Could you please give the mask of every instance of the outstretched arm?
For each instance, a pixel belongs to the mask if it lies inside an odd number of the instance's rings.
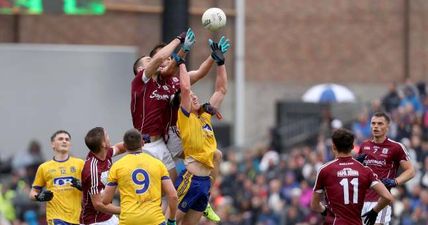
[[[204,77],[208,74],[214,62],[214,61],[210,55],[199,67],[197,70],[190,71],[188,72],[190,79],[190,81],[192,85]]]
[[[183,62],[187,54],[191,49],[193,46],[195,42],[195,36],[193,31],[189,28],[182,42],[183,44],[178,53],[179,54],[173,54],[173,60],[167,66],[166,70],[160,75],[168,75],[175,74],[177,66]]]
[[[216,56],[212,56],[214,55],[212,53],[200,66],[197,70],[191,71],[188,72],[190,77],[191,83],[192,85],[207,75],[211,68],[213,64],[216,60]],[[224,56],[230,47],[230,41],[224,36],[222,36],[217,44],[219,49]],[[208,44],[211,50],[212,51],[213,51],[212,46],[213,48],[214,42],[210,39]]]
[[[148,79],[155,75],[157,71],[159,66],[161,65],[163,61],[169,57],[177,46],[181,43],[179,39],[177,37],[173,40],[167,45],[161,49],[155,54],[146,67],[144,72],[146,80],[147,79]]]
[[[224,64],[217,67],[217,76],[215,85],[215,89],[214,93],[210,99],[210,103],[214,108],[219,109],[220,106],[227,92],[227,86],[228,84],[227,79],[227,75],[225,66]]]
[[[179,65],[180,73],[180,84],[181,98],[181,102],[180,104],[182,108],[188,112],[190,112],[191,108],[191,87],[189,75],[188,75],[186,67],[184,63],[183,63]]]
[[[127,151],[126,150],[126,149],[123,142],[120,142],[112,146],[114,153],[113,151],[113,156],[116,156],[121,154]]]

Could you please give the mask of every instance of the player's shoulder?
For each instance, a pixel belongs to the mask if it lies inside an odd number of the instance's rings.
[[[329,171],[329,168],[333,167],[337,164],[338,160],[339,159],[335,159],[330,161],[326,163],[325,163],[322,165],[320,167],[318,171],[320,172],[325,171]]]
[[[373,145],[373,143],[371,139],[366,139],[359,145],[362,146],[369,146]]]
[[[70,157],[70,162],[76,163],[79,164],[84,165],[85,161],[83,159],[71,156]]]
[[[49,160],[47,161],[46,161],[41,164],[40,164],[38,168],[41,169],[45,169],[43,168],[49,167],[56,161],[52,160]]]
[[[405,146],[401,143],[397,141],[393,140],[389,138],[387,138],[385,142],[389,145],[395,148],[400,149],[405,149]]]

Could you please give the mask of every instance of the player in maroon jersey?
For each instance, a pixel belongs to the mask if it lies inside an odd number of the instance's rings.
[[[114,214],[120,214],[120,208],[112,204],[106,205],[102,204],[102,193],[107,183],[108,172],[112,164],[112,157],[126,151],[126,150],[122,142],[111,146],[109,137],[105,130],[101,127],[95,127],[88,132],[85,138],[85,143],[90,150],[87,156],[82,173],[82,192],[83,196],[82,201],[82,209],[80,217],[80,224],[113,225],[118,224],[118,218]]]
[[[311,203],[311,208],[325,216],[325,220],[324,224],[345,225],[362,225],[361,213],[363,206],[365,193],[370,189],[376,192],[380,197],[368,213],[363,215],[365,224],[373,225],[376,219],[378,212],[393,201],[393,197],[382,183],[378,179],[371,169],[363,165],[352,157],[352,152],[355,135],[351,132],[342,128],[335,131],[332,136],[333,146],[333,151],[337,158],[325,164],[319,170],[317,176]],[[327,205],[324,205],[321,201],[323,193],[325,196]]]
[[[390,120],[389,116],[383,112],[376,112],[371,119],[371,125],[372,139],[364,142],[360,145],[360,153],[356,158],[365,165],[371,168],[378,177],[385,185],[389,189],[403,184],[415,176],[415,170],[409,158],[409,155],[405,147],[401,143],[391,140],[387,136]],[[375,224],[381,224],[388,225],[391,219],[391,207],[389,206],[380,212]],[[378,196],[375,192],[369,191],[366,196],[363,211],[363,213],[367,212],[372,207]],[[397,177],[397,171],[400,167],[404,171]]]
[[[160,75],[160,72],[166,68],[170,61],[170,57],[176,47],[181,43],[184,52],[189,52],[195,42],[194,32],[189,28],[187,32],[179,36],[164,47],[151,58],[143,57],[137,60],[134,64],[134,71],[136,75],[131,84],[131,113],[134,127],[140,131],[143,137],[144,143],[144,151],[150,154],[164,163],[169,172],[171,179],[175,179],[177,175],[175,168],[175,164],[170,153],[167,148],[163,139],[168,121],[164,121],[163,111],[168,110],[171,96],[174,94],[174,90],[167,82],[168,78]]]
[[[177,68],[177,64],[183,59],[177,59],[177,55],[174,55],[174,60],[172,60],[165,70],[160,73],[168,73],[173,74],[173,76],[167,75],[171,79],[168,79],[170,87],[177,91],[175,93],[168,110],[164,112],[164,120],[168,121],[165,139],[169,151],[174,160],[178,160],[179,158],[183,158],[183,152],[181,140],[176,124],[177,124],[177,118],[180,101],[179,97],[180,83],[179,77],[177,71],[173,68]],[[192,85],[207,75],[212,66],[215,61],[215,56],[211,55],[201,64],[197,70],[188,71],[188,75],[190,78],[190,83]],[[214,182],[219,172],[219,166],[222,159],[222,153],[218,148],[214,154],[214,168],[210,176]],[[206,217],[210,220],[217,223],[222,219],[213,211],[209,203],[203,214]],[[230,40],[223,36],[219,40],[218,44],[221,50],[222,54],[226,53],[230,47]],[[156,46],[150,53],[150,56],[155,55],[161,48],[165,46],[164,43]],[[208,104],[204,104],[202,108],[205,110],[209,110],[213,111],[212,107]],[[213,42],[210,38],[208,42],[210,49],[212,49]],[[216,114],[220,119],[221,115],[217,110],[213,109],[218,112]],[[178,56],[183,57],[183,53],[178,52]]]

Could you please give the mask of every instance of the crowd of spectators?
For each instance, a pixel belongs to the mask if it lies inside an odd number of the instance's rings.
[[[224,152],[224,160],[220,167],[221,175],[217,178],[211,193],[212,204],[216,211],[221,216],[223,225],[304,225],[321,224],[322,217],[309,209],[312,190],[316,177],[316,172],[321,165],[333,158],[329,136],[331,130],[343,126],[337,120],[333,120],[330,129],[322,129],[316,145],[303,145],[297,146],[285,152],[278,152],[266,143],[252,148],[241,151],[228,150]],[[417,170],[416,177],[403,186],[393,189],[392,192],[396,200],[393,204],[393,219],[391,225],[428,225],[428,99],[425,89],[425,84],[414,85],[407,81],[404,86],[398,88],[396,84],[391,84],[390,89],[383,99],[375,99],[366,108],[362,108],[354,123],[344,125],[354,131],[357,135],[356,146],[364,140],[370,137],[370,118],[372,113],[379,110],[386,110],[392,118],[389,137],[403,143],[407,148]],[[29,146],[28,151],[16,154],[14,159],[0,162],[0,225],[15,224],[45,224],[43,204],[34,203],[29,201],[27,195],[37,167],[43,160],[40,149],[40,145],[36,141],[32,141]],[[200,224],[211,224],[204,218]]]

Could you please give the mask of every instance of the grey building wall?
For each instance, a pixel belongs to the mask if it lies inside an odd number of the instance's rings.
[[[87,131],[96,126],[102,126],[106,128],[113,142],[120,141],[125,130],[132,127],[131,117],[129,111],[130,97],[129,90],[130,82],[133,77],[131,68],[136,55],[137,49],[132,47],[115,47],[64,45],[13,45],[1,44],[0,50],[0,157],[4,158],[16,152],[25,151],[30,140],[35,139],[41,141],[44,153],[48,159],[52,155],[49,138],[54,131],[64,129],[70,132],[72,136],[72,153],[81,157],[85,156],[87,151],[83,139]]]

